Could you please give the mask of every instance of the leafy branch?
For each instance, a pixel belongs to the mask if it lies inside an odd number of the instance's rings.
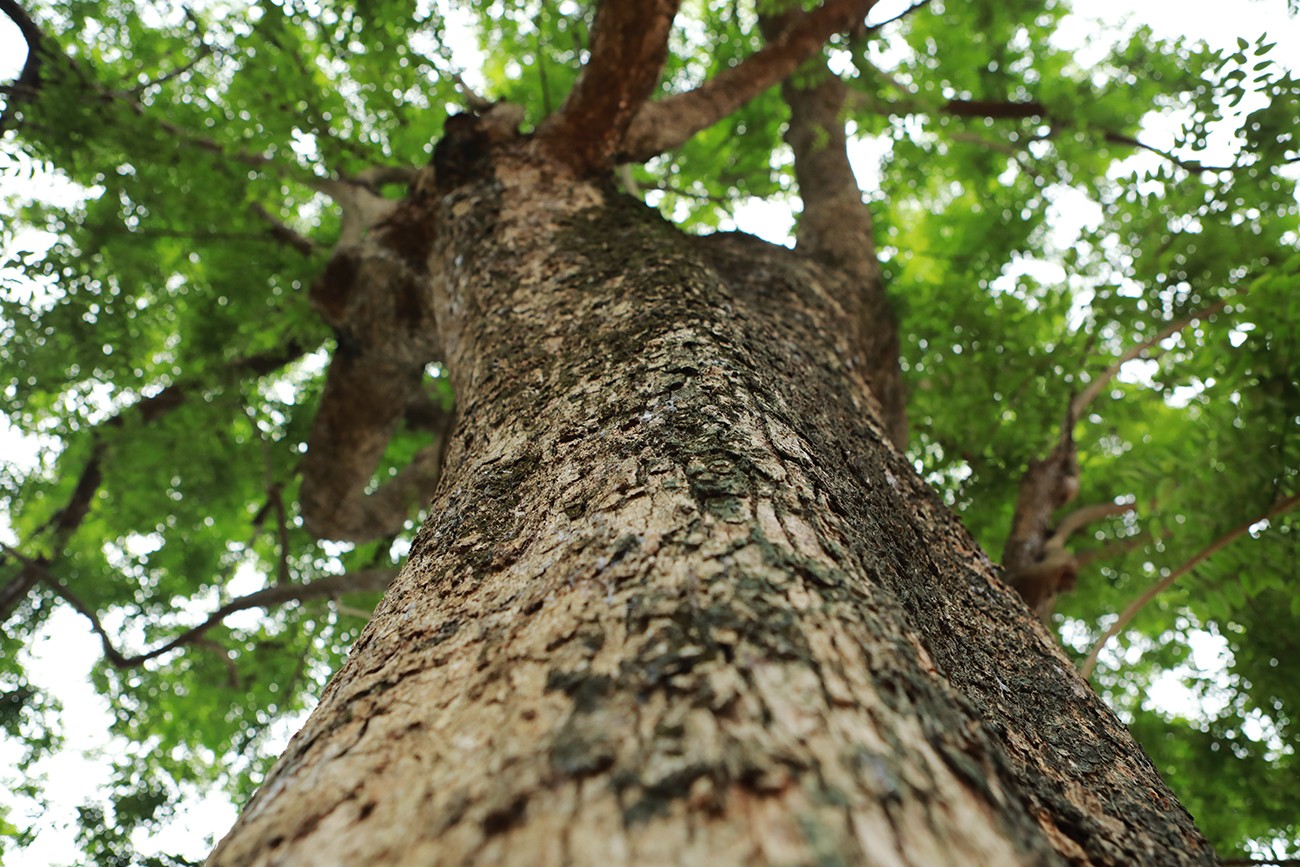
[[[1079,469],[1073,431],[1084,411],[1127,364],[1193,323],[1224,308],[1234,296],[1229,296],[1166,325],[1154,336],[1129,348],[1115,359],[1069,402],[1056,445],[1044,457],[1031,460],[1021,478],[1011,527],[1001,560],[1006,580],[1044,621],[1049,617],[1057,594],[1072,589],[1083,561],[1067,547],[1070,538],[1081,529],[1103,518],[1133,510],[1135,506],[1105,503],[1076,510],[1053,529],[1050,521],[1054,512],[1075,499],[1079,488]],[[1103,555],[1095,552],[1088,560],[1100,559]],[[1122,545],[1113,549],[1114,554],[1125,550]]]
[[[154,649],[138,654],[126,655],[117,648],[97,612],[55,576],[37,559],[28,557],[6,543],[0,543],[0,547],[40,575],[40,581],[86,619],[101,642],[105,657],[115,668],[123,669],[135,667],[183,646],[205,642],[204,634],[234,613],[255,608],[265,609],[291,602],[363,592],[376,592],[384,590],[396,574],[396,569],[371,569],[325,577],[305,584],[277,584],[234,599],[215,610],[204,620]]]
[[[99,431],[123,428],[133,418],[147,424],[167,415],[187,401],[193,392],[204,390],[205,385],[196,381],[174,382],[151,397],[141,400],[101,423],[93,434],[89,458],[83,466],[68,502],[36,530],[36,535],[52,532],[51,554],[28,560],[18,574],[0,589],[0,622],[4,621],[27,594],[41,579],[36,567],[46,568],[58,557],[68,540],[86,518],[103,478],[103,462],[107,446]],[[281,348],[231,361],[223,372],[225,377],[236,380],[267,375],[298,359],[309,351],[307,347],[295,340],[288,340]]]
[[[1111,638],[1119,634],[1148,603],[1184,575],[1249,531],[1251,527],[1262,521],[1269,520],[1287,511],[1300,502],[1300,493],[1279,500],[1263,513],[1251,518],[1230,530],[1198,552],[1169,574],[1155,583],[1130,603],[1121,613],[1117,619],[1094,644],[1081,668],[1081,672],[1085,678],[1090,677],[1096,666],[1100,653]]]
[[[1077,420],[1082,413],[1120,371],[1125,364],[1140,357],[1149,349],[1181,331],[1196,321],[1203,319],[1223,309],[1236,296],[1230,295],[1212,304],[1198,310],[1185,317],[1171,322],[1150,338],[1132,347],[1121,355],[1105,370],[1071,401],[1070,411]]]
[[[915,88],[903,82],[887,71],[871,66],[878,75],[904,95],[902,99],[891,101],[882,100],[864,91],[854,90],[851,104],[858,109],[876,112],[900,110],[907,113],[940,114],[958,118],[974,118],[996,120],[1041,120],[1049,126],[1047,132],[1028,138],[1029,142],[1051,140],[1066,121],[1052,114],[1048,106],[1037,100],[996,100],[950,99],[940,103],[928,99]],[[1158,147],[1128,134],[1103,128],[1099,133],[1105,142],[1145,151],[1189,172],[1233,171],[1242,167],[1238,164],[1208,165],[1199,160],[1181,157],[1172,150]],[[968,137],[962,139],[1011,155],[1011,150],[1020,150],[1009,142],[996,142],[980,137]],[[1300,162],[1300,155],[1280,160],[1284,165]]]

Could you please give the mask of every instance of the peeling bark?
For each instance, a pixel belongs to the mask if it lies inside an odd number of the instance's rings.
[[[566,175],[519,143],[500,148],[478,178],[463,175],[406,208],[432,240],[429,270],[439,332],[458,397],[458,423],[437,495],[407,563],[315,711],[209,862],[213,865],[648,864],[1212,864],[1215,857],[1140,750],[992,571],[991,564],[888,441],[843,298],[850,276],[742,235],[690,238],[605,186]]]

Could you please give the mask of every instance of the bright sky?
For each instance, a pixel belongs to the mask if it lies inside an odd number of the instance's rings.
[[[106,783],[115,748],[106,734],[109,722],[106,704],[91,689],[87,675],[102,650],[83,619],[65,608],[54,615],[40,642],[31,650],[29,670],[34,683],[50,688],[63,705],[68,747],[40,765],[54,800],[49,813],[41,818],[42,830],[34,845],[7,862],[13,867],[45,867],[76,862],[79,853],[74,843],[75,809],[92,787]],[[1216,49],[1233,47],[1238,36],[1252,41],[1264,32],[1279,44],[1277,57],[1300,58],[1300,21],[1286,16],[1286,0],[1253,0],[1225,5],[1183,0],[1148,0],[1139,4],[1120,0],[1092,0],[1084,5],[1090,18],[1074,18],[1061,37],[1065,45],[1077,45],[1104,25],[1119,24],[1127,15],[1152,27],[1157,36],[1170,37],[1184,34],[1203,39]],[[223,833],[235,819],[235,809],[224,798],[217,796],[191,802],[163,834],[142,843],[144,852],[161,851],[202,859],[209,848],[204,838]],[[736,210],[740,229],[783,243],[793,222],[787,208],[754,201]],[[8,19],[0,15],[0,81],[12,81],[23,65],[25,50],[16,29]],[[12,158],[0,147],[0,198],[19,189],[30,191],[32,181],[22,175]],[[854,164],[868,190],[876,156],[864,146]],[[0,454],[11,460],[29,449],[8,436],[0,419]],[[11,766],[19,751],[11,744],[0,742],[0,789],[7,788],[4,768]],[[879,21],[908,6],[911,0],[882,0],[871,17]],[[1175,683],[1166,684],[1164,701],[1185,701]],[[1067,222],[1087,219],[1062,204],[1062,218]],[[1202,663],[1211,663],[1215,649],[1208,647],[1197,651]],[[11,541],[4,516],[0,514],[0,538]]]

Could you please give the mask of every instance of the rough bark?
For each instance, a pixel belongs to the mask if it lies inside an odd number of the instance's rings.
[[[796,231],[798,249],[851,279],[846,303],[853,304],[859,331],[855,341],[862,347],[872,391],[881,404],[881,420],[895,445],[904,449],[908,440],[905,395],[900,367],[897,319],[888,298],[875,248],[872,220],[848,157],[844,117],[847,88],[820,60],[806,64],[802,76],[784,80],[781,92],[791,114],[784,137],[793,151],[796,179],[802,207]],[[784,34],[805,24],[807,13],[790,13],[760,19],[766,40],[778,43]]]
[[[1136,745],[888,441],[842,299],[848,277],[745,236],[688,237],[601,185],[565,176],[510,145],[478,179],[465,169],[426,199],[409,203],[433,239],[429,268],[438,328],[458,397],[458,420],[433,506],[406,565],[317,709],[209,862],[213,865],[648,864],[1211,864],[1214,856]]]

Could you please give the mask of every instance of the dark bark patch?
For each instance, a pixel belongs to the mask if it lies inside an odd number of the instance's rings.
[[[562,691],[573,700],[575,713],[595,713],[602,704],[605,698],[615,691],[615,681],[608,675],[585,672],[569,672],[554,670],[547,675],[546,691]]]
[[[622,815],[625,825],[631,826],[646,822],[657,817],[667,815],[673,802],[689,798],[693,784],[697,779],[707,776],[715,777],[723,775],[722,769],[711,763],[697,763],[678,769],[659,779],[648,782],[636,775],[622,775],[617,782],[627,792],[636,791],[636,797],[622,809]]]
[[[491,809],[483,819],[481,825],[485,835],[491,836],[503,833],[522,823],[525,817],[528,800],[527,795],[520,794],[506,804]]]

